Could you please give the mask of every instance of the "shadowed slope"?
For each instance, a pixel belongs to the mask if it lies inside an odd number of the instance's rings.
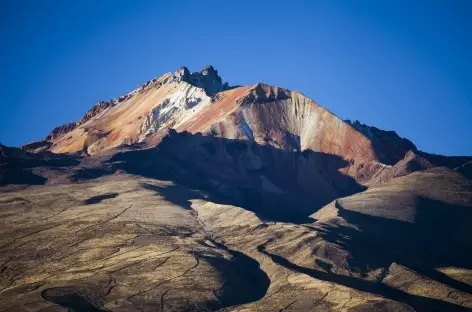
[[[365,189],[352,178],[343,174],[340,170],[348,164],[337,156],[306,150],[302,152],[282,150],[268,145],[260,145],[248,141],[219,138],[197,134],[171,132],[155,149],[122,153],[111,158],[109,162],[117,168],[136,174],[162,179],[169,179],[190,186],[202,188],[216,195],[225,202],[244,207],[272,220],[299,222],[310,222],[308,216],[314,211],[338,197],[355,193]]]

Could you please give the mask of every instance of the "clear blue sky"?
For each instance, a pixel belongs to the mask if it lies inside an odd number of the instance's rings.
[[[399,135],[409,138],[423,151],[453,155],[472,155],[472,1],[465,0],[421,1],[274,1],[170,1],[27,1],[5,0],[0,2],[0,96],[0,143],[15,146],[43,138],[56,126],[79,119],[97,101],[116,97],[161,74],[185,65],[195,72],[210,63],[232,84],[251,84],[260,81],[302,92],[342,118],[356,120],[388,130],[395,130]]]

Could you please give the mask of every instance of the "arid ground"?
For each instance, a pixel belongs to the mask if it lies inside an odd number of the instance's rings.
[[[336,201],[318,211],[312,223],[303,224],[263,221],[252,212],[235,206],[213,203],[203,192],[169,182],[120,173],[81,183],[31,187],[2,193],[0,204],[1,281],[0,311],[203,311],[220,309],[224,311],[432,311],[465,311],[472,308],[472,272],[469,263],[453,262],[458,259],[469,260],[471,255],[464,245],[457,251],[453,240],[469,234],[471,230],[461,229],[462,220],[456,220],[459,232],[451,235],[438,229],[417,229],[420,222],[416,211],[413,217],[407,209],[420,209],[421,203],[411,204],[417,200],[418,185],[441,183],[438,179],[453,173],[421,172],[412,184],[406,179]],[[411,234],[409,230],[416,231],[418,239],[423,232],[434,235],[431,247],[440,249],[435,253],[425,247],[425,253],[430,252],[431,267],[426,266],[427,260],[420,259],[423,254],[413,242],[398,244],[398,240]],[[447,192],[463,193],[465,200],[470,200],[470,182],[464,179],[449,185]],[[448,212],[440,209],[468,209],[462,217],[470,217],[470,206],[465,208],[456,202],[454,206],[431,208],[446,214],[436,227],[447,221]],[[383,201],[384,210],[360,213],[372,200]],[[402,221],[388,216],[390,210],[405,207]],[[396,188],[409,188],[402,196],[398,196]],[[415,271],[415,256],[424,272]]]

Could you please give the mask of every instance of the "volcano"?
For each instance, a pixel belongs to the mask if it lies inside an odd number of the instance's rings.
[[[192,73],[185,67],[162,75],[115,99],[98,102],[77,121],[54,128],[43,140],[16,147],[0,146],[0,247],[1,252],[0,309],[12,311],[316,311],[465,311],[472,308],[472,197],[472,157],[435,155],[420,150],[410,141],[394,132],[342,119],[299,92],[261,83],[245,86],[232,86],[224,81],[212,65]]]

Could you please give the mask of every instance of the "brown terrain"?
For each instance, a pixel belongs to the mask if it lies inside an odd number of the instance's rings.
[[[396,133],[341,119],[300,93],[259,83],[248,86],[228,86],[213,67],[209,66],[193,74],[183,67],[174,74],[167,73],[114,100],[99,102],[78,121],[55,128],[44,140],[17,148],[0,146],[0,311],[351,311],[471,311],[472,304],[472,157],[449,157],[425,153]]]

